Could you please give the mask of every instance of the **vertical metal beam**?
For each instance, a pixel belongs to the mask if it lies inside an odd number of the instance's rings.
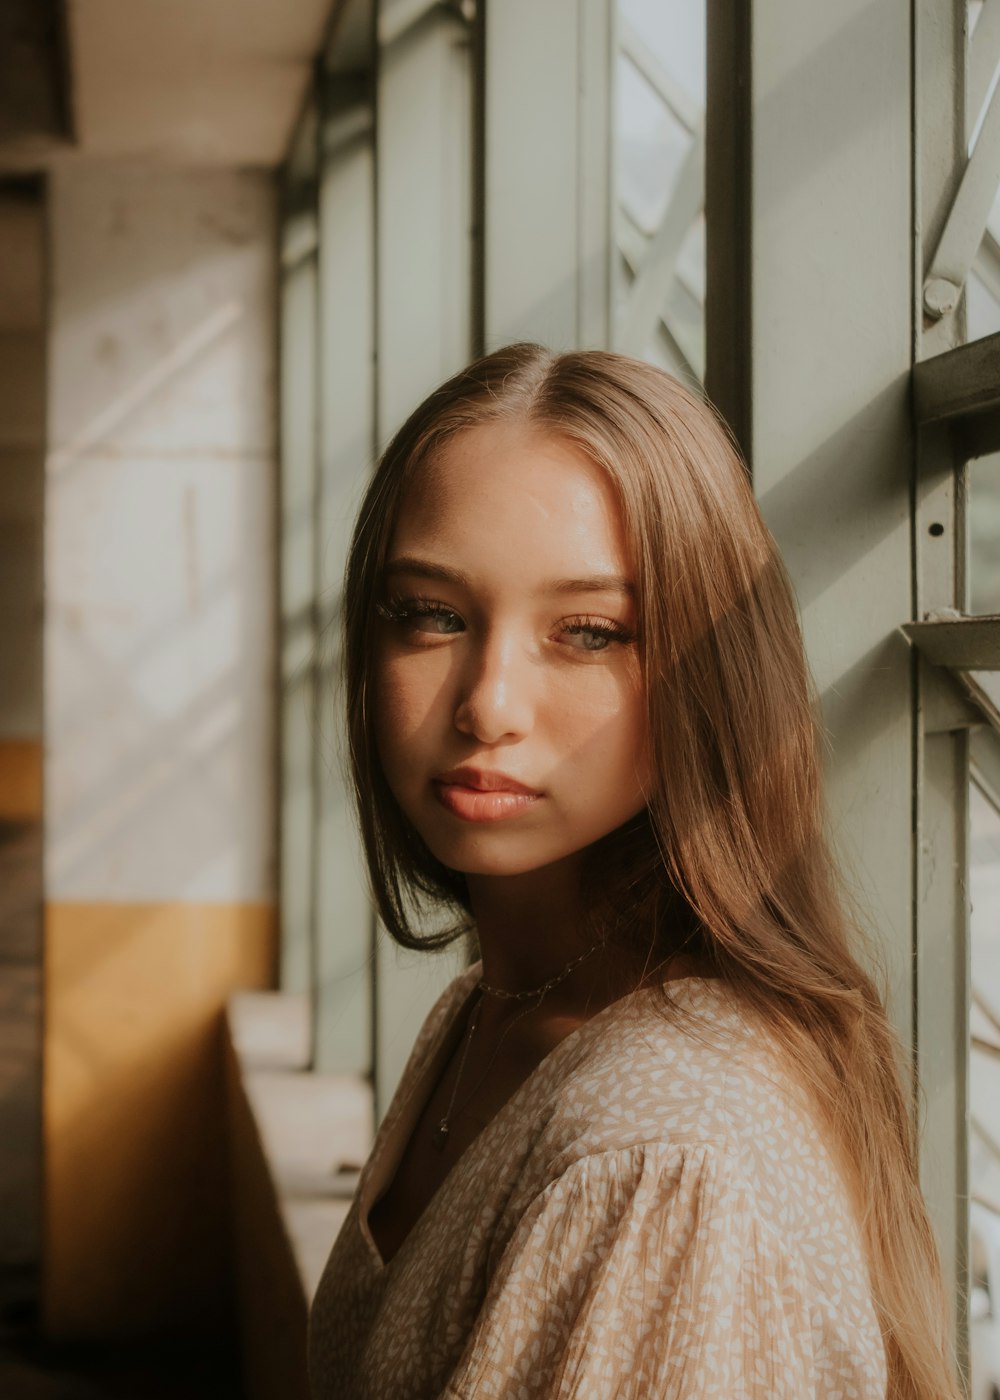
[[[376,106],[377,277],[377,440],[382,446],[426,393],[468,361],[471,352],[472,186],[472,49],[469,25],[456,13],[434,5],[404,27],[395,22],[391,0],[379,0]],[[464,950],[453,950],[441,956],[403,955],[382,932],[376,946],[375,1053],[376,1112],[380,1118],[395,1087],[420,1024],[433,1001],[460,966]]]
[[[548,0],[542,7],[533,0],[480,0],[485,5],[484,180],[484,339],[487,350],[515,339],[533,339],[556,349],[610,346],[612,253],[611,108],[614,5],[608,0]]]
[[[936,1227],[960,1363],[967,1367],[969,1083],[969,1017],[970,995],[968,924],[969,771],[968,730],[934,733],[926,722],[934,689],[942,682],[921,662],[918,685],[919,758],[917,800],[915,947],[916,1004],[916,1060],[921,1089],[920,1114],[922,1133],[921,1181]]]
[[[967,759],[961,735],[924,733],[930,680],[897,641],[897,624],[928,607],[962,604],[961,514],[947,441],[929,431],[922,441],[919,473],[907,399],[912,358],[946,348],[942,323],[920,325],[919,292],[950,201],[959,149],[961,6],[878,7],[855,0],[825,11],[786,0],[710,0],[708,155],[708,386],[752,463],[756,493],[792,574],[831,744],[828,776],[832,831],[857,898],[882,948],[890,975],[890,1009],[923,1080],[923,1179],[953,1293],[960,1297],[965,1273],[966,954],[964,869]]]
[[[706,393],[728,422],[747,463],[751,465],[753,427],[752,284],[751,272],[754,231],[752,213],[752,131],[751,0],[707,0],[706,226]]]
[[[911,611],[910,480],[914,450],[907,395],[912,353],[911,17],[909,7],[847,0],[836,6],[803,6],[796,0],[710,0],[708,134],[708,386],[752,462],[755,490],[795,585],[828,742],[828,826],[856,903],[862,910],[889,972],[890,1010],[906,1046],[914,1044],[912,832],[914,785],[911,660],[897,629]]]
[[[374,186],[374,55],[368,54],[369,69],[320,72],[318,306],[319,384],[319,480],[316,506],[317,692],[313,759],[316,789],[314,1061],[320,1071],[369,1074],[372,1067],[371,991],[373,918],[350,795],[342,713],[340,629],[341,588],[353,519],[375,455],[374,388],[374,275],[375,253]],[[352,61],[365,59],[355,45]]]
[[[906,1043],[911,1042],[911,711],[909,655],[896,629],[911,609],[909,480],[913,449],[908,404],[912,325],[910,132],[911,31],[906,7],[878,7],[856,0],[823,10],[786,0],[755,0],[719,39],[743,52],[734,62],[739,103],[715,89],[708,100],[730,106],[732,123],[743,123],[748,89],[751,134],[724,135],[718,111],[711,119],[710,136],[719,141],[750,210],[733,210],[737,229],[749,230],[749,287],[744,253],[715,257],[729,268],[729,284],[711,290],[714,386],[725,386],[726,410],[741,416],[758,498],[793,579],[831,748],[828,781],[832,833],[890,965],[893,1012]],[[709,73],[717,84],[727,68],[709,25]],[[723,360],[742,352],[754,370],[725,370]],[[708,156],[712,193],[726,172],[711,171],[714,147]],[[730,212],[708,202],[709,225]],[[721,301],[732,287],[729,327]]]
[[[471,24],[470,75],[472,87],[472,169],[471,180],[472,214],[470,260],[470,351],[473,358],[480,358],[485,352],[486,333],[485,260],[486,187],[486,0],[477,0]]]
[[[612,282],[614,263],[613,100],[615,56],[615,18],[618,7],[607,0],[581,0],[578,13],[578,93],[577,110],[578,130],[577,205],[578,250],[576,264],[577,342],[581,347],[606,348],[611,346]]]
[[[966,1295],[968,1284],[968,1058],[969,968],[967,891],[969,758],[967,730],[935,732],[935,697],[942,680],[922,661],[914,676],[915,719],[914,876],[915,1059],[922,1090],[923,1143],[922,1182],[933,1214],[954,1313],[958,1355],[965,1364],[968,1348]],[[922,361],[964,340],[964,303],[937,320],[924,315],[923,294],[930,266],[965,166],[965,3],[942,7],[933,0],[915,0],[913,127],[914,131],[913,356]],[[953,440],[942,425],[930,425],[920,431],[913,475],[913,617],[920,620],[928,610],[966,606],[965,527],[963,501],[964,464],[955,461]]]
[[[314,530],[317,460],[316,330],[317,320],[316,114],[314,106],[306,106],[285,175],[280,241],[279,532],[279,645],[281,680],[279,783],[280,798],[279,897],[281,938],[280,981],[283,991],[308,992],[313,982],[313,898],[315,806],[313,775],[314,682],[313,669],[316,643]]]

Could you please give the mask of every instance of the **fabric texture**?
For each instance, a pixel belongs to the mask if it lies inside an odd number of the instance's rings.
[[[882,1400],[886,1387],[884,1351],[855,1224],[841,1180],[817,1130],[805,1096],[793,1083],[766,1031],[720,982],[692,977],[670,984],[678,1012],[666,1017],[652,990],[637,991],[604,1009],[556,1045],[457,1161],[393,1258],[384,1265],[366,1225],[368,1210],[391,1175],[436,1078],[436,1059],[481,970],[478,963],[451,983],[426,1020],[377,1138],[314,1300],[310,1324],[310,1376],[314,1400],[709,1400]]]

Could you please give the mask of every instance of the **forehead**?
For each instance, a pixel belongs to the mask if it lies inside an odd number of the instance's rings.
[[[394,552],[409,552],[418,545],[468,553],[473,544],[490,555],[505,549],[523,565],[543,561],[548,571],[562,562],[578,570],[581,561],[626,569],[628,554],[616,492],[607,475],[570,438],[524,423],[495,423],[461,430],[421,469],[403,494],[392,544]]]

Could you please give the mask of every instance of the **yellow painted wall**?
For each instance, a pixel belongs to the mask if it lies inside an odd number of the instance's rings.
[[[7,740],[0,740],[0,821],[25,822],[40,820],[42,813],[42,744],[34,740]]]
[[[46,907],[45,932],[45,1326],[56,1337],[214,1331],[228,1319],[232,1295],[228,1218],[222,1009],[232,988],[273,986],[276,949],[274,909],[269,904],[114,904],[59,902]]]

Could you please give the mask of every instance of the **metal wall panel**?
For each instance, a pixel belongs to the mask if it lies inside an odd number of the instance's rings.
[[[612,7],[608,0],[548,0],[543,7],[531,0],[503,0],[485,5],[484,290],[486,350],[516,339],[536,340],[556,350],[610,344],[610,289],[612,245],[611,140]]]
[[[379,8],[376,114],[377,188],[377,437],[380,448],[434,386],[467,362],[471,355],[472,225],[472,75],[470,27],[459,15],[437,6],[417,6],[383,0]],[[455,949],[438,956],[401,953],[382,931],[377,942],[375,968],[375,1083],[377,1116],[384,1112],[426,1012],[462,963],[462,950]]]
[[[945,704],[908,650],[898,628],[928,602],[954,607],[958,594],[960,535],[951,464],[943,459],[920,477],[909,400],[912,361],[920,348],[918,299],[924,266],[917,231],[930,249],[948,208],[943,189],[954,167],[957,6],[874,6],[859,0],[824,9],[787,0],[712,0],[709,13],[708,230],[708,389],[736,428],[752,467],[755,489],[795,585],[827,732],[830,828],[853,894],[888,968],[891,1016],[922,1077],[923,1178],[954,1296],[960,1296],[964,1270],[965,939],[964,926],[964,742],[946,727],[964,717],[963,707]],[[922,164],[914,142],[933,128],[937,145]]]
[[[375,233],[374,96],[373,73],[362,71],[328,74],[321,83],[319,149],[318,347],[319,351],[319,476],[316,515],[316,589],[318,613],[317,709],[314,757],[316,800],[314,891],[315,903],[314,1060],[320,1071],[369,1073],[372,1066],[372,958],[373,920],[348,779],[341,682],[342,658],[340,640],[342,584],[353,520],[373,463],[375,430]]]
[[[897,626],[909,617],[911,564],[908,480],[913,452],[906,394],[911,358],[910,24],[905,7],[874,7],[858,0],[823,10],[784,0],[710,10],[710,48],[728,45],[732,100],[721,94],[718,66],[708,98],[728,108],[733,126],[747,103],[752,124],[752,152],[730,131],[729,159],[716,168],[709,146],[709,390],[742,433],[758,497],[793,579],[830,743],[829,783],[832,835],[891,966],[893,1011],[905,1040],[911,1040],[911,778],[910,659]],[[713,271],[730,265],[731,286],[713,286]],[[743,350],[737,369],[728,346]]]
[[[914,939],[915,995],[915,1056],[922,1093],[922,1182],[934,1219],[954,1313],[958,1355],[967,1354],[968,1192],[968,769],[968,728],[940,713],[940,692],[950,683],[944,674],[920,660],[916,671],[915,876]],[[964,339],[964,310],[938,318],[924,315],[925,282],[957,191],[965,161],[964,4],[945,6],[922,0],[915,7],[914,129],[915,221],[913,245],[914,361],[942,353]],[[965,607],[964,469],[956,461],[952,439],[944,427],[933,425],[919,431],[914,468],[913,527],[913,618],[920,621],[929,610]]]

